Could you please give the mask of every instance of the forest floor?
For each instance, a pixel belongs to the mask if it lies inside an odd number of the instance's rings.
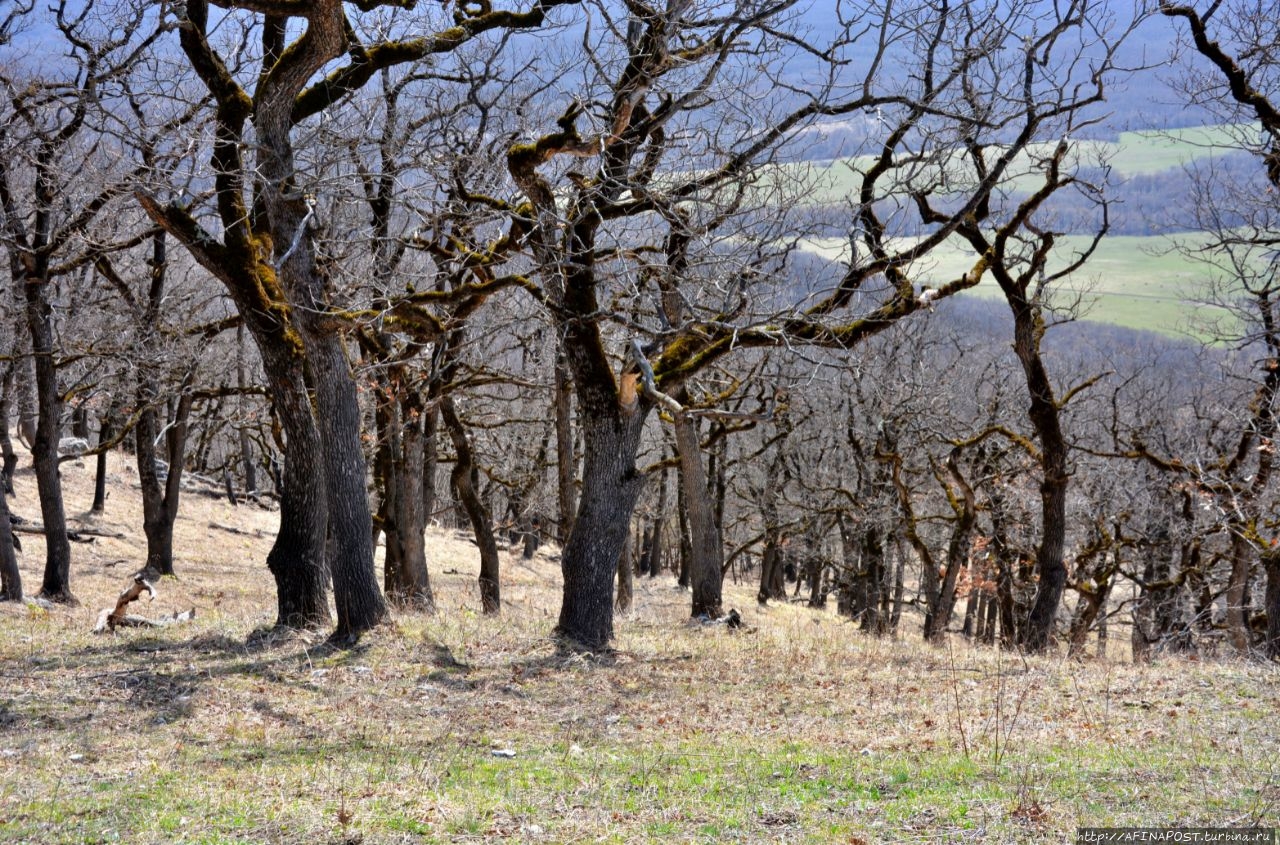
[[[559,654],[550,636],[559,602],[559,565],[548,549],[528,563],[504,552],[502,615],[478,614],[477,553],[462,532],[435,531],[428,540],[438,610],[434,616],[401,613],[350,651],[325,648],[325,632],[264,635],[273,618],[274,590],[264,564],[277,514],[187,494],[177,528],[176,578],[161,582],[158,597],[136,611],[151,617],[195,607],[195,620],[161,629],[91,634],[99,610],[111,605],[145,555],[135,477],[117,458],[107,512],[93,522],[79,515],[91,499],[92,466],[64,465],[71,521],[124,535],[75,545],[72,583],[79,607],[0,606],[0,843],[290,843],[322,845],[440,842],[778,842],[797,843],[1074,842],[1078,826],[1280,826],[1280,671],[1243,662],[1169,660],[1136,667],[1121,659],[1075,662],[976,648],[957,635],[939,649],[918,643],[914,620],[897,640],[873,640],[833,614],[798,604],[757,607],[752,584],[727,584],[727,602],[744,613],[744,630],[688,623],[688,596],[667,576],[637,579],[634,609],[617,619],[616,654],[594,658]],[[28,593],[39,590],[41,539],[25,534],[22,567]],[[11,506],[20,516],[38,517],[32,476],[24,472]]]

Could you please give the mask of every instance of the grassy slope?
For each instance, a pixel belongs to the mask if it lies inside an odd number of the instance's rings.
[[[914,620],[903,641],[872,641],[832,614],[795,605],[756,609],[749,584],[729,585],[729,602],[746,611],[749,633],[686,625],[687,597],[665,577],[637,582],[637,608],[618,622],[618,656],[608,662],[558,656],[547,636],[558,602],[558,564],[542,555],[529,565],[505,558],[503,617],[477,615],[475,549],[450,531],[431,535],[432,573],[442,609],[435,617],[404,615],[351,652],[327,653],[319,636],[295,635],[248,644],[250,632],[270,621],[273,597],[262,560],[270,540],[209,529],[210,521],[270,534],[274,514],[189,496],[179,523],[178,580],[165,583],[152,615],[196,605],[198,618],[185,626],[96,637],[87,632],[142,557],[135,491],[120,469],[104,522],[128,537],[75,548],[74,584],[83,607],[48,611],[0,604],[0,841],[172,843],[661,842],[1070,842],[1076,825],[1280,824],[1280,706],[1274,667],[1169,661],[1147,668],[1100,660],[1081,665],[972,648],[958,636],[943,650],[917,644]],[[89,499],[89,469],[65,467],[72,511]],[[16,511],[35,515],[33,481],[20,475]],[[38,584],[36,538],[28,537],[23,569],[28,584]],[[514,759],[495,757],[494,747],[515,750]]]
[[[1064,300],[1083,293],[1088,319],[1126,327],[1175,334],[1187,333],[1187,316],[1198,307],[1195,302],[1197,290],[1205,288],[1207,268],[1170,253],[1170,241],[1163,237],[1107,237],[1082,274],[1064,293]],[[1078,141],[1084,161],[1106,160],[1119,178],[1156,174],[1230,148],[1234,126],[1211,126],[1178,130],[1174,133],[1148,132],[1124,132],[1116,142]],[[854,191],[857,160],[786,165],[791,177],[802,175],[814,187],[808,197],[816,204],[841,203]],[[958,246],[935,257],[928,266],[921,268],[920,282],[950,281],[968,270],[972,263],[968,249]],[[809,250],[831,258],[840,256],[843,242],[817,239],[806,242]],[[988,299],[1000,295],[988,276],[974,293]],[[1082,248],[1087,242],[1083,237],[1062,238],[1063,249]],[[1025,190],[1038,186],[1028,183],[1020,187]]]

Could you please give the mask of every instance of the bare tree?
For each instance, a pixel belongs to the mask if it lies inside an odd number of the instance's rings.
[[[13,70],[0,78],[8,108],[0,135],[0,232],[9,260],[11,277],[24,293],[38,405],[38,421],[32,444],[47,549],[41,596],[54,601],[75,603],[70,587],[70,551],[57,461],[63,405],[55,327],[54,287],[60,280],[84,270],[104,255],[131,247],[146,236],[137,232],[92,231],[117,208],[135,173],[110,161],[118,150],[103,142],[112,136],[118,117],[108,104],[120,101],[122,81],[161,34],[143,3],[122,6],[119,17],[104,18],[102,4],[87,2],[73,14],[63,3],[53,10],[53,24],[71,56],[67,62],[42,65],[45,76],[19,78]],[[96,177],[84,185],[81,177],[91,167]],[[34,6],[29,5],[16,11],[29,14]],[[157,127],[159,131],[172,130],[173,123]]]
[[[1183,90],[1189,101],[1239,125],[1238,146],[1258,159],[1258,178],[1236,182],[1210,169],[1201,171],[1191,212],[1199,228],[1209,232],[1210,241],[1200,254],[1216,265],[1227,296],[1220,298],[1242,321],[1232,340],[1256,354],[1252,396],[1240,419],[1234,448],[1224,451],[1209,471],[1179,461],[1163,461],[1164,465],[1190,474],[1197,485],[1214,496],[1231,539],[1231,569],[1226,597],[1228,634],[1235,651],[1246,654],[1251,646],[1246,593],[1254,559],[1261,554],[1268,583],[1266,594],[1268,621],[1264,648],[1269,657],[1280,657],[1280,604],[1280,571],[1275,550],[1279,533],[1274,519],[1266,520],[1261,506],[1272,480],[1280,387],[1280,295],[1275,272],[1280,234],[1275,197],[1280,188],[1280,111],[1273,96],[1280,66],[1267,41],[1269,11],[1256,3],[1216,2],[1204,5],[1166,2],[1160,5],[1162,13],[1186,26],[1181,32],[1183,51],[1210,64],[1205,70],[1184,55]]]
[[[763,55],[798,40],[777,38],[788,4],[735,4],[705,11],[677,3],[617,21],[603,14],[609,44],[597,46],[592,85],[561,113],[556,131],[512,148],[508,157],[513,178],[531,207],[529,245],[573,372],[585,447],[581,504],[563,561],[566,584],[559,631],[593,649],[606,643],[611,633],[609,590],[626,522],[640,486],[632,458],[654,397],[641,395],[633,402],[625,386],[628,373],[607,354],[618,333],[642,333],[656,391],[674,398],[693,375],[737,349],[789,343],[849,348],[921,308],[977,283],[990,257],[975,254],[972,269],[921,297],[912,269],[978,210],[1057,109],[1094,103],[1109,65],[1105,55],[1089,85],[1053,94],[1057,106],[1040,110],[1039,96],[1059,79],[1040,75],[1044,66],[1062,67],[1093,37],[1094,4],[1075,3],[1035,26],[1057,35],[1024,45],[1023,28],[1032,28],[1032,7],[1019,5],[1006,17],[979,17],[968,4],[900,10],[867,9],[845,32],[880,41],[860,80],[837,79],[794,111],[783,108],[733,137],[727,121],[721,138],[690,149],[686,141],[704,136],[677,131],[687,115],[727,93],[721,81],[744,70],[732,58],[734,51]],[[760,219],[752,232],[745,209],[760,201],[750,176],[796,128],[826,115],[874,114],[872,155],[859,176],[852,239],[858,248],[841,275],[807,302],[793,302],[759,284],[786,258]],[[948,172],[949,152],[976,134],[990,139],[976,143],[994,154],[979,175],[962,185],[921,174]],[[949,194],[948,215],[915,217],[917,237],[906,246],[894,238],[914,195]],[[991,58],[1029,70],[1035,94],[1019,100],[991,89]],[[617,314],[606,331],[607,291],[626,290],[630,279],[635,303],[648,291],[660,301],[654,309]],[[889,46],[918,67],[889,81],[879,73]],[[634,232],[641,223],[664,233],[643,246],[619,240],[628,223]],[[678,149],[700,165],[695,175],[660,165]],[[664,297],[692,303],[688,318],[676,323]],[[850,41],[813,50],[834,58]],[[702,246],[710,241],[727,248],[713,256]],[[590,175],[574,169],[567,162],[591,164]],[[842,83],[857,93],[840,97]],[[1063,33],[1079,36],[1070,46]]]

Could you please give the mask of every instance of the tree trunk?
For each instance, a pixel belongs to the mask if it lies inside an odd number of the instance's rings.
[[[1248,583],[1252,570],[1252,547],[1240,531],[1236,529],[1232,534],[1230,559],[1231,567],[1225,592],[1227,636],[1232,648],[1238,655],[1247,656],[1250,650],[1251,633],[1249,625],[1249,604],[1246,593]]]
[[[424,467],[425,418],[417,394],[398,396],[387,390],[377,414],[381,433],[377,467],[383,494],[379,515],[386,538],[384,582],[387,597],[394,605],[432,613],[435,608],[426,559],[425,540],[426,511],[422,492]]]
[[[692,535],[688,517],[688,509],[686,503],[685,488],[680,478],[681,470],[677,465],[677,529],[679,536],[679,556],[677,576],[677,583],[679,587],[686,588],[690,587],[691,571],[691,563],[693,555]],[[662,481],[665,488],[665,469]]]
[[[1014,349],[1023,367],[1030,400],[1029,416],[1040,444],[1042,534],[1036,557],[1037,587],[1035,597],[1022,634],[1021,645],[1030,652],[1043,652],[1049,648],[1067,579],[1064,557],[1066,522],[1066,505],[1069,481],[1067,464],[1068,446],[1061,428],[1059,407],[1040,354],[1040,336],[1043,330],[1042,319],[1034,306],[1022,302],[1014,307],[1015,331]]]
[[[892,634],[896,633],[900,624],[904,604],[906,557],[900,542],[895,544],[897,560],[893,572],[893,581],[892,606],[890,610],[888,585],[884,588],[881,609],[881,618],[888,617],[887,633]]]
[[[70,589],[70,545],[67,532],[57,450],[60,433],[62,405],[53,346],[52,308],[47,300],[48,280],[27,278],[25,284],[28,323],[35,365],[38,417],[32,449],[42,516],[45,530],[46,560],[42,585],[39,597],[55,602],[73,604],[77,602]]]
[[[373,565],[372,522],[365,489],[366,467],[360,442],[361,416],[354,384],[340,339],[327,333],[311,332],[308,358],[314,375],[315,398],[322,458],[328,503],[328,560],[332,579],[337,619],[334,639],[350,642],[385,619],[386,607],[378,587]]]
[[[1088,634],[1097,620],[1109,594],[1111,585],[1109,580],[1103,584],[1099,584],[1089,590],[1082,590],[1068,631],[1068,656],[1077,659],[1083,658],[1085,654]]]
[[[325,280],[319,269],[310,239],[313,209],[306,195],[299,189],[291,136],[294,98],[310,76],[341,53],[344,42],[342,4],[327,3],[308,18],[306,33],[290,50],[281,52],[255,92],[253,113],[261,200],[270,229],[274,267],[293,307],[290,312],[306,361],[320,452],[311,472],[322,467],[327,501],[327,559],[332,580],[337,618],[334,640],[351,643],[386,617],[386,606],[377,583],[372,543],[372,520],[365,488],[367,470],[361,444],[361,415],[356,387],[343,339],[325,315],[329,309]],[[284,20],[268,20],[267,26],[275,28],[283,44]]]
[[[277,591],[277,624],[285,627],[306,628],[327,625],[331,620],[327,597],[329,571],[326,556],[326,535],[328,523],[328,506],[323,474],[315,469],[323,466],[319,436],[313,424],[299,362],[269,342],[259,342],[276,412],[286,436],[280,495],[280,526],[276,541],[268,554],[267,565],[275,580]]]
[[[135,430],[136,453],[143,500],[144,528],[148,548],[145,568],[156,576],[173,575],[173,527],[178,511],[189,418],[193,400],[189,392],[191,373],[184,379],[171,419],[166,421],[162,434],[159,415],[160,389],[153,371],[145,364],[139,375],[136,396],[139,415]],[[155,338],[165,292],[167,261],[166,234],[160,230],[152,238],[151,277],[147,305],[140,328],[144,359],[156,351]],[[164,458],[169,469],[162,485],[156,471],[156,445],[163,435],[165,445]]]
[[[884,546],[878,530],[873,527],[867,527],[861,533],[861,566],[856,576],[856,585],[855,590],[858,595],[857,603],[863,609],[860,624],[860,629],[875,636],[881,636],[888,631],[888,619],[881,613],[882,595],[885,588],[885,555]]]
[[[575,484],[577,464],[574,445],[574,435],[572,421],[572,382],[568,364],[563,355],[558,353],[554,370],[554,411],[556,438],[557,472],[557,500],[558,504],[557,539],[562,545],[566,544],[572,528],[577,506]]]
[[[465,428],[458,417],[451,397],[445,396],[440,403],[441,416],[450,435],[456,455],[452,481],[472,526],[481,557],[479,580],[482,610],[486,614],[500,613],[500,558],[492,527],[491,515],[475,488],[477,471]]]
[[[946,571],[939,586],[936,600],[931,601],[931,613],[926,617],[925,640],[932,642],[941,641],[950,622],[956,601],[956,587],[960,572],[968,563],[972,532],[976,521],[976,503],[972,488],[960,472],[958,464],[958,450],[953,450],[947,460],[947,466],[960,491],[959,503],[956,507],[956,521],[948,548]]]
[[[628,413],[608,407],[594,408],[596,402],[609,400],[591,393],[578,395],[584,450],[582,466],[582,493],[576,517],[561,559],[564,581],[562,605],[556,632],[562,639],[592,651],[606,648],[612,636],[612,591],[617,562],[625,543],[630,518],[645,481],[634,466],[647,410],[637,409]]]
[[[425,413],[423,432],[424,440],[423,447],[424,453],[423,457],[422,496],[425,523],[429,523],[434,518],[436,497],[436,480],[438,464],[437,439],[439,424],[439,408],[433,403]]]
[[[826,604],[826,594],[823,588],[824,562],[820,556],[811,548],[806,548],[805,569],[809,594],[807,605],[811,608],[823,608]]]
[[[12,481],[17,462],[17,456],[13,446],[9,426],[9,420],[12,413],[18,342],[16,336],[11,346],[12,357],[3,366],[3,372],[0,376],[0,458],[4,461],[0,465],[0,495],[13,495],[14,491]]]
[[[1280,551],[1274,547],[1262,558],[1266,575],[1265,606],[1267,618],[1265,653],[1270,660],[1280,660]]]
[[[1023,633],[1022,645],[1032,653],[1046,651],[1051,644],[1058,612],[1066,583],[1067,574],[1063,560],[1064,553],[1066,496],[1069,479],[1066,468],[1066,442],[1060,439],[1052,446],[1042,446],[1042,464],[1045,475],[1041,485],[1042,511],[1043,520],[1041,541],[1036,554],[1037,590]]]
[[[156,406],[157,386],[144,375],[137,390],[138,405],[142,409],[135,428],[136,452],[143,503],[144,533],[147,539],[147,556],[145,568],[158,575],[173,575],[173,526],[178,512],[189,417],[192,405],[192,396],[184,390],[179,400],[174,419],[167,423],[163,435],[166,446],[164,459],[168,465],[167,477],[161,483],[156,470],[156,440],[161,437],[158,412]]]
[[[0,601],[22,601],[23,597],[21,574],[17,563],[6,494],[0,489]]]
[[[767,531],[764,551],[761,558],[760,573],[760,580],[757,598],[758,603],[762,606],[767,605],[770,599],[785,598],[785,588],[782,584],[782,556],[779,551],[776,532]]]
[[[677,414],[673,422],[681,469],[680,480],[684,490],[693,550],[690,568],[692,595],[691,617],[705,616],[713,619],[722,616],[723,547],[712,506],[712,500],[703,463],[696,418],[688,414]]]
[[[962,635],[967,638],[973,638],[975,631],[975,620],[977,619],[981,593],[977,586],[977,578],[974,573],[977,568],[976,561],[970,561],[969,567],[970,577],[970,586],[965,606],[965,612],[962,624]]]
[[[667,516],[668,494],[668,473],[665,467],[659,477],[658,497],[649,537],[649,542],[645,550],[644,568],[649,578],[656,578],[662,570],[664,562],[664,550],[663,537]],[[683,486],[677,489],[683,492]],[[678,485],[681,479],[677,477]]]
[[[857,533],[844,512],[837,512],[836,522],[841,542],[841,565],[837,581],[837,614],[858,622],[865,610],[861,602],[865,599],[858,578],[861,563],[860,559]]]
[[[108,468],[108,451],[104,449],[98,453],[96,461],[94,496],[90,512],[101,515],[105,511],[106,491],[106,479]],[[115,430],[119,408],[117,401],[113,400],[99,421],[98,445],[100,449],[115,436]]]
[[[623,550],[618,559],[617,574],[616,609],[620,613],[626,613],[630,608],[633,600],[634,568],[631,552],[631,539],[629,530]]]
[[[237,358],[236,367],[237,387],[241,391],[238,398],[240,417],[238,436],[240,449],[240,460],[246,494],[252,500],[258,500],[258,485],[256,475],[256,465],[253,455],[254,451],[247,424],[247,420],[245,392],[248,384],[244,354],[244,328],[241,324],[237,329]]]

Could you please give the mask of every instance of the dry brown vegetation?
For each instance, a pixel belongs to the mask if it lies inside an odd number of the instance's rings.
[[[638,579],[634,610],[617,621],[617,654],[599,658],[559,655],[549,637],[559,599],[558,563],[544,551],[530,564],[505,555],[502,616],[478,614],[477,553],[462,533],[435,531],[428,540],[439,611],[435,616],[403,615],[350,651],[326,650],[323,634],[269,634],[274,598],[264,564],[275,514],[189,494],[177,523],[176,580],[164,580],[147,616],[196,607],[195,621],[164,629],[90,635],[98,610],[111,605],[145,550],[133,476],[116,458],[111,499],[97,526],[126,535],[75,547],[73,582],[79,608],[0,605],[0,840],[16,842],[242,843],[561,842],[1072,842],[1077,825],[1276,825],[1280,817],[1280,709],[1275,668],[1251,664],[1165,661],[1149,667],[1102,661],[1078,664],[974,648],[958,637],[939,650],[917,643],[914,621],[900,641],[874,641],[832,614],[797,605],[756,608],[752,584],[726,585],[727,602],[745,611],[748,631],[687,624],[688,596],[667,578]],[[90,468],[64,466],[72,522],[90,499]],[[24,535],[23,574],[29,593],[39,588],[39,538]],[[14,511],[33,518],[38,513],[31,475],[19,473]],[[209,528],[213,521],[248,533]]]

